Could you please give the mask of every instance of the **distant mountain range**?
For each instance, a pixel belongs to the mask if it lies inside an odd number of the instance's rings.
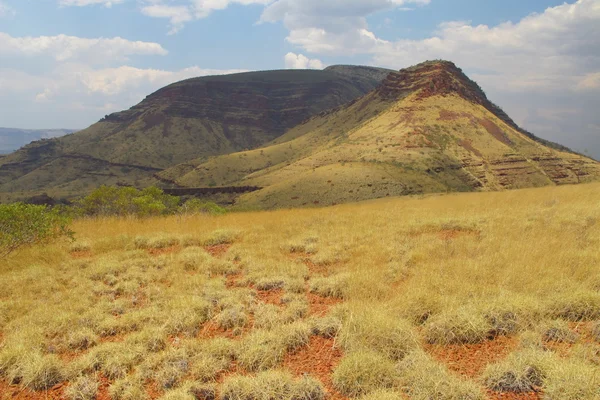
[[[55,138],[78,131],[71,129],[30,129],[4,128],[0,127],[0,154],[5,154],[10,153],[33,141],[36,141],[42,139]]]
[[[522,129],[505,113],[488,99],[482,89],[451,62],[431,61],[398,71],[358,66],[334,66],[321,71],[298,70],[268,71],[189,79],[160,89],[129,110],[112,114],[85,130],[59,138],[34,142],[9,155],[0,158],[0,200],[25,197],[45,191],[54,196],[73,196],[85,194],[101,184],[145,186],[156,185],[172,188],[192,188],[234,186],[262,188],[239,196],[236,203],[251,208],[270,208],[336,204],[389,196],[455,191],[484,191],[576,183],[600,180],[600,163],[557,144],[541,139]]]

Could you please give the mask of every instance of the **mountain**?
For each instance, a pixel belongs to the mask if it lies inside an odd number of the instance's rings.
[[[254,208],[292,207],[313,204],[326,205],[389,196],[454,191],[484,191],[586,182],[600,179],[600,163],[571,151],[563,146],[543,140],[521,129],[499,108],[489,101],[482,90],[451,62],[432,61],[390,74],[376,90],[344,106],[318,115],[293,128],[267,145],[258,149],[192,161],[168,169],[158,174],[160,178],[182,187],[223,186],[259,186],[261,190],[242,195],[238,200],[239,206]]]
[[[129,110],[111,114],[85,130],[61,138],[34,142],[8,156],[0,158],[0,192],[15,194],[48,191],[65,195],[82,194],[101,184],[133,184],[141,186],[153,182],[151,176],[165,168],[196,158],[225,154],[258,147],[278,137],[288,130],[320,112],[340,106],[361,96],[377,87],[390,71],[373,67],[336,66],[323,70],[294,70],[268,71],[196,78],[179,82],[160,89]]]
[[[45,138],[53,138],[63,136],[74,132],[77,130],[67,129],[38,129],[34,130],[30,129],[6,128],[0,127],[0,154],[4,154],[12,152],[29,143],[35,141]]]

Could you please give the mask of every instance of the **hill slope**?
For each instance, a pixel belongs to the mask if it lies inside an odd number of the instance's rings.
[[[143,185],[152,174],[162,169],[199,157],[224,154],[257,147],[271,141],[309,117],[328,109],[339,106],[365,94],[378,86],[390,71],[368,67],[342,67],[321,71],[303,70],[267,71],[189,79],[162,88],[131,109],[106,116],[103,120],[80,132],[57,139],[35,142],[0,160],[0,192],[32,192],[49,189],[74,194],[82,193],[98,185],[122,183]]]
[[[379,88],[349,105],[318,116],[294,128],[264,148],[191,162],[166,170],[158,175],[181,186],[232,185],[260,186],[265,189],[241,196],[238,203],[244,206],[266,208],[339,203],[387,196],[452,191],[496,190],[584,182],[600,179],[600,163],[569,151],[565,147],[539,139],[522,130],[501,110],[488,100],[477,84],[464,75],[454,64],[447,62],[428,62],[389,75]]]

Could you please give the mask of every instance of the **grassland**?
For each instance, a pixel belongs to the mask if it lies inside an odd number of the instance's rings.
[[[82,220],[74,223],[77,241],[25,249],[0,262],[0,399],[218,399],[239,400],[296,399],[480,399],[491,398],[600,399],[600,184],[509,191],[387,199],[327,208],[229,214],[225,216]]]

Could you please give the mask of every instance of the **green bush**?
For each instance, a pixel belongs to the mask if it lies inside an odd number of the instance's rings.
[[[131,187],[121,187],[101,186],[86,197],[79,200],[76,205],[82,215],[91,216],[122,216],[131,215],[141,217],[145,217],[169,214],[173,214],[177,211],[180,201],[179,197],[167,195],[161,189],[154,187],[150,187],[143,190],[139,190]]]
[[[25,246],[50,242],[61,237],[67,237],[72,238],[73,232],[68,228],[71,221],[70,217],[57,208],[48,208],[45,206],[31,205],[20,203],[12,203],[14,204],[0,205],[0,256],[5,256],[19,248]]]
[[[179,211],[183,214],[202,214],[217,215],[221,215],[226,214],[227,210],[213,202],[206,202],[199,199],[194,198],[187,201],[180,207]]]

